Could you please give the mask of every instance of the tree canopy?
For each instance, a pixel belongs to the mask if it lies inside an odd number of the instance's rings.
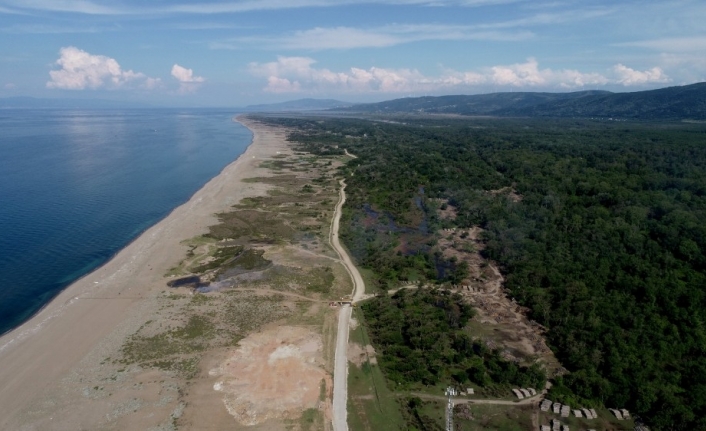
[[[424,119],[406,118],[382,121],[327,119],[276,120],[298,128],[291,138],[308,150],[334,154],[345,149],[358,156],[344,168],[350,198],[344,218],[344,239],[358,260],[373,271],[379,286],[406,277],[444,280],[452,271],[438,271],[439,264],[432,252],[437,228],[481,226],[485,231],[485,256],[499,263],[513,297],[531,310],[531,317],[547,327],[549,344],[570,374],[557,381],[557,395],[630,409],[658,430],[706,429],[706,187],[706,127],[702,124],[654,124],[576,120]],[[456,208],[458,216],[453,222],[436,217],[437,199],[445,199]],[[401,254],[398,245],[401,234],[415,238]],[[508,187],[521,196],[519,202],[495,191]]]

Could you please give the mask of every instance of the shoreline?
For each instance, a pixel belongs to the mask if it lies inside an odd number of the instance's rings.
[[[119,254],[137,240],[151,228],[161,223],[180,207],[189,203],[191,199],[212,181],[219,176],[233,164],[237,162],[248,150],[253,143],[254,139],[254,131],[238,119],[246,116],[248,114],[237,114],[231,118],[231,122],[241,124],[249,130],[252,136],[250,142],[243,152],[219,171],[215,176],[211,178],[190,196],[163,216],[147,227],[143,229],[138,233],[123,246],[118,249],[112,254],[102,263],[69,283],[61,289],[39,308],[34,312],[20,324],[4,332],[0,333],[0,355],[5,347],[5,338],[29,323],[33,320],[48,307],[63,293],[81,280],[90,275],[101,270],[104,266],[111,262]]]
[[[253,143],[254,139],[254,131],[242,122],[237,119],[243,117],[247,114],[239,114],[231,118],[232,123],[238,123],[249,129],[252,135],[250,142],[243,152],[238,157],[228,164],[184,201],[149,226],[143,229],[121,248],[117,250],[102,263],[69,283],[65,287],[60,290],[48,301],[26,319],[19,325],[0,334],[0,355],[7,344],[5,338],[9,336],[31,322],[65,292],[73,286],[92,274],[99,271],[113,260],[124,250],[129,247],[143,235],[152,228],[158,225],[171,216],[174,211],[190,202],[196,194],[197,194],[212,181],[218,177],[232,165],[236,163],[248,150]]]
[[[144,231],[103,264],[70,284],[24,323],[0,336],[0,429],[4,429],[28,403],[40,396],[44,390],[61,380],[95,348],[119,329],[134,311],[166,289],[166,272],[184,258],[186,251],[181,242],[207,232],[208,227],[218,222],[215,214],[226,210],[246,196],[262,193],[270,187],[265,184],[242,182],[244,178],[262,175],[255,160],[273,155],[286,142],[276,139],[262,140],[262,131],[241,114],[231,119],[250,129],[253,138],[245,151],[195,193],[184,203],[175,208],[166,216]]]

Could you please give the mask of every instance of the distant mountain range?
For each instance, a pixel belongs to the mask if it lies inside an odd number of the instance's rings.
[[[706,82],[691,85],[670,87],[656,90],[622,93],[595,90],[565,93],[523,92],[496,93],[477,95],[458,95],[396,99],[377,103],[357,104],[331,99],[317,99],[307,98],[279,103],[251,105],[239,109],[248,112],[281,112],[330,110],[330,111],[386,114],[391,113],[418,113],[451,114],[474,116],[601,118],[651,120],[691,120],[706,121]],[[122,109],[155,107],[147,104],[98,99],[58,99],[23,97],[0,98],[0,109]]]
[[[706,82],[691,85],[671,87],[655,90],[625,93],[614,93],[606,91],[585,91],[566,93],[541,93],[527,92],[409,98],[398,99],[377,103],[356,105],[342,110],[353,112],[380,113],[422,113],[455,114],[477,116],[530,117],[558,117],[605,118],[657,120],[706,120]]]
[[[251,112],[271,112],[294,111],[301,111],[322,110],[347,108],[352,106],[355,104],[347,102],[331,99],[318,99],[307,98],[272,104],[262,104],[245,106],[244,110]]]

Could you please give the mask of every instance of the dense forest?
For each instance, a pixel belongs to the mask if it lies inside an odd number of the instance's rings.
[[[399,277],[449,279],[431,252],[437,228],[480,226],[485,230],[486,256],[500,264],[513,297],[531,310],[531,317],[547,327],[549,344],[570,373],[556,380],[553,396],[570,403],[584,402],[631,409],[656,430],[706,429],[706,126],[699,124],[648,124],[566,120],[418,119],[409,124],[355,119],[269,119],[298,129],[291,137],[305,149],[325,154],[342,153],[344,148],[357,156],[342,170],[348,184],[349,201],[344,219],[344,239],[359,261],[373,271],[381,287]],[[437,218],[438,199],[445,199],[458,210],[454,222]],[[402,254],[395,244],[402,232],[416,238]],[[522,197],[518,202],[501,193],[489,192],[509,187]]]
[[[470,306],[464,303],[459,295],[443,290],[418,289],[414,290],[402,289],[391,296],[384,295],[367,302],[362,306],[366,319],[367,326],[375,345],[382,349],[379,363],[388,378],[403,387],[411,383],[430,385],[455,383],[464,387],[469,381],[484,388],[501,386],[508,392],[510,387],[543,388],[546,380],[545,372],[538,363],[526,368],[502,359],[497,351],[491,350],[483,343],[470,337],[463,329],[473,313]]]

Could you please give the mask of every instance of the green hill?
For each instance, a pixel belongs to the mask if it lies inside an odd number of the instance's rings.
[[[655,90],[625,93],[613,93],[605,91],[586,91],[566,93],[545,93],[531,92],[509,93],[496,93],[480,95],[462,95],[397,99],[378,103],[356,105],[345,110],[350,111],[376,113],[423,113],[454,114],[474,116],[535,117],[588,117],[653,120],[706,120],[706,82],[691,85],[671,87]]]

